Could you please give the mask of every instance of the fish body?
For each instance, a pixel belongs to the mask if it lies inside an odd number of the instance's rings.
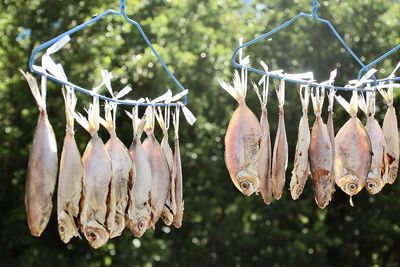
[[[339,102],[351,116],[351,117],[341,129],[337,132],[335,139],[335,164],[336,184],[350,197],[359,193],[365,185],[371,165],[372,155],[372,151],[370,139],[366,130],[360,121],[356,116],[358,107],[357,98],[357,93],[354,91],[350,106],[342,97],[336,97]]]
[[[259,179],[258,170],[259,150],[262,133],[260,125],[254,114],[243,101],[235,111],[230,121],[225,137],[225,162],[232,181],[239,191],[241,191],[244,195],[249,196],[255,192],[258,192],[260,183]]]
[[[310,138],[310,134],[308,118],[309,89],[310,88],[306,87],[303,94],[302,87],[300,90],[300,94],[303,110],[303,114],[300,120],[298,134],[298,138],[296,146],[295,158],[294,163],[294,167],[292,171],[292,175],[290,183],[290,190],[292,198],[295,200],[299,198],[303,191],[307,180],[308,175],[310,171],[308,153],[309,155]]]
[[[179,140],[179,108],[177,108],[175,114],[174,121],[173,119],[175,132],[174,139],[174,143],[173,166],[173,172],[172,176],[175,182],[175,190],[176,212],[174,218],[174,225],[176,228],[180,228],[182,224],[183,220],[184,207],[183,194],[183,177],[181,164],[181,160]]]
[[[383,131],[379,124],[374,117],[375,111],[375,92],[367,92],[366,95],[367,102],[362,94],[359,97],[359,106],[366,115],[367,117],[367,122],[365,126],[367,132],[371,143],[372,153],[371,168],[367,178],[365,187],[367,191],[371,194],[375,194],[381,191],[387,180],[388,161],[386,155],[387,150],[387,146]]]
[[[82,188],[82,182],[84,171],[81,155],[75,140],[74,129],[74,119],[73,115],[76,104],[76,97],[72,89],[68,87],[62,89],[65,102],[65,107],[67,120],[66,131],[61,155],[57,195],[57,209],[58,229],[61,240],[65,243],[68,243],[73,237],[80,236],[78,230],[78,226],[76,222],[78,218],[80,209],[79,204],[81,198]]]
[[[397,177],[398,171],[399,159],[400,153],[398,127],[397,120],[397,116],[393,104],[388,104],[388,109],[385,115],[383,123],[382,128],[387,144],[387,150],[386,154],[389,166],[388,165],[388,170],[387,183],[393,184]]]
[[[312,98],[315,116],[315,121],[311,131],[311,137],[309,151],[310,169],[312,177],[315,200],[319,208],[325,208],[330,202],[333,192],[332,187],[333,189],[334,182],[329,174],[332,168],[332,150],[331,141],[328,130],[321,117],[321,113],[323,105],[325,93],[324,89],[316,88],[316,94],[312,93]]]
[[[287,141],[285,124],[284,119],[284,112],[285,86],[284,80],[281,80],[281,83],[279,89],[277,89],[277,93],[279,104],[279,115],[278,126],[274,144],[272,166],[272,171],[271,175],[272,179],[272,190],[274,198],[278,200],[280,199],[282,195],[285,182],[285,178],[288,161],[288,145]]]
[[[37,81],[31,74],[22,72],[28,83],[31,91],[39,108],[40,113],[34,135],[33,142],[28,162],[27,174],[25,192],[25,204],[27,215],[27,221],[31,234],[36,237],[40,236],[48,224],[52,209],[52,197],[56,183],[58,159],[57,152],[57,147],[55,135],[47,116],[45,98],[45,86],[42,90],[43,94],[40,94]]]
[[[265,105],[262,105],[261,111],[260,126],[262,131],[262,135],[260,143],[259,158],[259,165],[258,172],[260,180],[260,191],[263,198],[264,203],[268,205],[272,202],[272,183],[271,176],[272,160],[271,162],[272,156],[271,142],[270,133],[270,128],[268,120],[268,113]]]

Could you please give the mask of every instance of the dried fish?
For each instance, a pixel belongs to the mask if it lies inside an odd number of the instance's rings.
[[[400,154],[399,139],[398,128],[397,117],[395,109],[393,105],[393,84],[390,84],[386,92],[382,87],[379,91],[385,100],[387,104],[388,108],[383,121],[382,130],[386,140],[387,144],[387,148],[386,155],[388,163],[388,168],[387,183],[393,184],[397,177],[398,172],[399,158]]]
[[[259,92],[258,87],[253,83],[253,87],[260,101],[261,107],[261,111],[260,126],[262,131],[262,135],[260,143],[259,158],[259,165],[258,172],[260,180],[260,191],[263,198],[264,204],[269,205],[272,201],[272,185],[271,174],[272,154],[269,121],[268,123],[267,101],[269,85],[269,76],[263,76],[261,80],[259,81],[263,83],[263,90],[262,97]],[[268,67],[263,61],[261,63],[266,71],[268,71]]]
[[[151,199],[152,217],[150,221],[150,225],[153,229],[156,223],[160,217],[164,208],[170,189],[170,174],[168,164],[164,154],[162,148],[156,139],[154,135],[154,107],[149,106],[146,111],[147,117],[148,119],[144,129],[147,135],[147,137],[143,143],[143,149],[146,156],[150,164],[152,177],[151,195]]]
[[[183,193],[182,169],[181,165],[181,161],[179,141],[179,116],[180,110],[178,106],[175,113],[173,117],[174,131],[174,147],[173,168],[173,172],[172,176],[174,177],[175,181],[175,191],[176,209],[176,213],[174,217],[174,225],[176,228],[180,228],[182,224],[184,208]]]
[[[321,117],[321,115],[325,93],[324,87],[320,88],[315,88],[316,92],[314,95],[314,91],[311,91],[311,95],[315,117],[315,121],[312,128],[309,152],[310,165],[310,169],[312,176],[313,186],[315,194],[315,200],[318,206],[322,209],[328,205],[331,199],[334,190],[332,190],[334,181],[331,180],[329,175],[332,167],[332,153],[331,140],[329,136],[328,130]]]
[[[27,81],[38,106],[40,113],[34,135],[33,143],[29,157],[25,193],[25,203],[27,215],[27,220],[30,231],[32,235],[37,237],[41,235],[48,223],[51,214],[52,206],[52,196],[54,191],[57,173],[57,168],[58,160],[56,139],[51,125],[48,119],[46,108],[46,78],[42,76],[42,90],[40,93],[36,79],[29,73],[25,73],[21,71]]]
[[[232,181],[238,190],[248,197],[259,190],[260,183],[258,174],[259,162],[259,154],[262,132],[259,121],[252,111],[246,106],[245,101],[247,86],[247,71],[242,72],[242,78],[236,70],[233,80],[233,86],[227,83],[220,81],[220,86],[238,101],[239,105],[233,114],[228,127],[225,137],[225,162]]]
[[[163,138],[161,142],[161,146],[165,157],[167,161],[170,174],[170,188],[166,202],[162,212],[161,218],[162,218],[165,224],[169,226],[173,223],[176,212],[175,186],[175,178],[173,174],[174,164],[174,158],[172,150],[168,142],[168,134],[169,124],[170,118],[169,120],[170,112],[169,107],[165,108],[164,118],[161,109],[158,109],[158,113],[155,113],[157,120],[162,130],[163,134]]]
[[[109,190],[110,180],[113,175],[110,158],[101,139],[98,135],[99,125],[99,99],[95,96],[87,111],[88,115],[88,119],[79,113],[75,113],[75,118],[79,124],[89,132],[91,136],[90,142],[88,144],[83,155],[82,160],[84,168],[84,174],[82,188],[81,213],[80,217],[81,229],[89,243],[92,247],[97,249],[105,244],[109,238],[109,234],[106,228],[107,202],[107,198]],[[96,88],[92,91],[96,92]]]
[[[295,155],[294,166],[290,183],[290,189],[291,195],[294,200],[298,199],[302,193],[306,183],[308,175],[310,171],[309,156],[310,138],[310,132],[308,118],[308,109],[310,93],[310,88],[307,86],[301,86],[299,90],[300,97],[301,101],[303,114],[300,120],[299,127],[298,138]]]
[[[140,140],[146,121],[146,115],[143,116],[141,120],[138,117],[138,108],[137,106],[132,109],[132,114],[127,114],[132,118],[133,132],[133,141],[129,151],[133,161],[135,172],[131,172],[129,184],[129,202],[126,216],[127,218],[127,224],[134,236],[138,238],[142,236],[148,228],[151,218],[151,205],[150,207],[151,196],[152,176],[150,164],[145,154]]]
[[[372,151],[370,139],[366,130],[360,121],[357,117],[358,104],[357,97],[358,99],[357,92],[353,90],[353,95],[350,104],[340,96],[336,96],[337,100],[350,115],[351,117],[341,129],[340,129],[335,138],[335,163],[336,183],[344,192],[350,196],[350,204],[353,205],[352,200],[352,196],[358,194],[365,185],[371,165],[372,155]]]
[[[282,78],[279,88],[276,89],[279,105],[279,116],[278,127],[275,139],[274,145],[272,165],[272,190],[274,198],[278,200],[281,198],[283,190],[285,183],[285,175],[287,167],[288,161],[288,146],[284,118],[285,87],[285,82]]]
[[[366,130],[370,138],[372,149],[372,157],[371,168],[367,178],[366,185],[367,191],[371,194],[375,194],[381,191],[386,182],[387,177],[387,159],[386,155],[387,147],[386,141],[382,130],[379,124],[374,117],[375,111],[375,92],[369,92],[366,94],[367,100],[366,102],[363,95],[359,95],[359,106],[366,115],[367,119]]]
[[[110,234],[110,238],[120,236],[125,227],[125,213],[128,202],[128,184],[130,173],[132,172],[133,164],[132,159],[126,147],[116,135],[116,122],[115,124],[117,105],[114,103],[110,103],[106,102],[105,107],[105,120],[100,120],[102,124],[108,131],[110,135],[110,140],[106,143],[105,148],[110,158],[113,172],[109,189],[108,200],[108,213],[106,223],[107,228]]]
[[[331,185],[331,187],[330,191],[332,195],[335,191],[335,176],[336,178],[335,171],[335,138],[333,120],[333,107],[334,103],[335,91],[334,89],[330,89],[328,95],[328,100],[329,98],[328,105],[328,110],[327,129],[328,133],[331,144],[332,160],[332,162],[330,172],[328,176],[329,176],[329,180]],[[335,72],[335,76],[336,78],[336,74]]]
[[[74,115],[77,99],[73,89],[69,87],[64,87],[62,91],[65,103],[66,119],[66,134],[64,140],[63,149],[61,155],[60,168],[58,181],[57,202],[57,208],[58,230],[61,239],[64,243],[68,243],[73,237],[80,236],[78,230],[77,221],[79,213],[79,206],[82,190],[82,182],[84,171],[80,153],[75,140],[74,125]]]

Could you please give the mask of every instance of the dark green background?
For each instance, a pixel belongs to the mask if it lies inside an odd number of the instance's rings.
[[[350,207],[347,196],[337,189],[332,202],[325,210],[319,210],[315,204],[310,182],[299,201],[292,201],[287,189],[282,198],[265,207],[260,196],[244,197],[234,187],[225,168],[223,157],[223,138],[231,115],[236,106],[235,101],[218,86],[218,79],[229,80],[233,70],[229,60],[241,35],[246,41],[277,26],[301,11],[311,11],[311,0],[284,1],[172,0],[127,0],[127,13],[141,24],[162,56],[184,86],[190,89],[189,106],[199,120],[192,128],[181,120],[181,145],[184,179],[185,213],[183,228],[178,229],[157,225],[156,231],[149,231],[138,241],[127,231],[98,250],[91,249],[85,240],[75,239],[66,246],[58,238],[55,208],[47,228],[39,239],[32,237],[28,230],[23,200],[27,161],[38,114],[34,100],[18,69],[27,70],[27,62],[33,48],[72,27],[109,8],[118,9],[118,1],[58,1],[54,0],[14,1],[2,0],[0,4],[0,175],[0,266],[286,266],[400,266],[400,187],[398,181],[375,196],[369,196],[364,190],[354,198],[355,208]],[[130,83],[135,90],[129,97],[158,96],[168,87],[178,91],[133,28],[118,17],[110,17],[73,36],[70,44],[54,56],[55,60],[62,63],[71,81],[88,88],[101,82],[100,69],[105,68],[113,72],[116,78],[113,84],[116,90]],[[282,68],[289,72],[313,71],[318,80],[326,80],[333,68],[338,67],[339,75],[337,83],[344,85],[348,79],[354,79],[359,66],[341,47],[326,27],[305,19],[244,52],[251,55],[253,66],[263,59],[273,69]],[[332,21],[340,33],[365,63],[370,62],[400,42],[400,1],[365,0],[321,1],[319,15]],[[290,151],[287,178],[290,177],[301,109],[296,87],[288,84],[286,103],[286,122]],[[60,152],[65,126],[65,117],[59,85],[49,82],[47,99],[49,118],[55,130]],[[131,141],[131,124],[121,108],[118,118],[118,134],[127,146]],[[386,77],[400,59],[398,52],[377,66],[379,77]],[[271,89],[268,108],[273,138],[276,130],[277,118],[276,94]],[[337,104],[334,121],[336,132],[348,117]],[[76,136],[82,152],[90,136],[77,125]],[[249,91],[247,102],[254,112],[259,116],[259,103],[253,91]],[[377,103],[377,119],[382,120],[386,107],[379,96]],[[79,94],[78,111],[91,100],[86,96]],[[109,138],[104,129],[100,132],[104,141]],[[395,107],[399,109],[399,99],[396,91]],[[310,110],[310,124],[315,119]],[[258,82],[259,77],[249,76]]]

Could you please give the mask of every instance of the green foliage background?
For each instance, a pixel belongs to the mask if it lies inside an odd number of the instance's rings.
[[[183,228],[177,229],[158,225],[156,231],[148,231],[140,240],[134,239],[128,230],[99,250],[91,249],[85,240],[75,239],[66,246],[58,238],[55,208],[47,228],[40,238],[31,237],[28,230],[24,205],[24,189],[27,161],[38,113],[34,100],[18,69],[27,70],[27,63],[33,48],[72,27],[109,8],[118,9],[118,1],[2,0],[0,4],[0,167],[0,266],[282,266],[400,266],[400,188],[398,180],[393,186],[386,186],[380,194],[370,197],[364,190],[354,199],[356,207],[350,207],[347,197],[338,189],[331,204],[324,210],[317,209],[309,181],[300,200],[293,202],[287,189],[282,199],[265,207],[260,196],[244,197],[234,187],[225,168],[223,157],[223,138],[231,115],[236,106],[235,101],[218,86],[218,79],[229,80],[233,70],[229,60],[240,36],[246,41],[277,26],[301,11],[311,11],[311,1],[201,0],[127,0],[127,13],[141,24],[162,56],[184,86],[190,89],[189,107],[196,115],[199,121],[191,128],[182,119],[181,136],[185,202],[185,215]],[[118,17],[109,17],[73,36],[70,44],[54,58],[62,63],[71,81],[89,89],[100,81],[100,69],[105,68],[113,72],[115,77],[114,88],[121,88],[126,84],[131,84],[135,90],[130,97],[157,96],[168,87],[177,90],[133,28]],[[282,68],[290,72],[313,71],[318,80],[328,79],[330,70],[339,67],[338,84],[343,84],[349,79],[355,78],[358,68],[357,64],[341,47],[326,27],[309,20],[302,20],[262,43],[246,50],[255,66],[262,59],[273,69]],[[319,16],[330,19],[349,44],[366,64],[400,43],[400,4],[398,0],[321,1]],[[287,179],[290,177],[301,109],[296,87],[287,85],[286,121],[290,151]],[[49,82],[47,101],[50,120],[55,130],[60,152],[65,126],[65,117],[61,92],[55,83]],[[118,120],[118,134],[127,146],[131,141],[131,124],[121,108]],[[398,52],[377,66],[381,77],[387,76],[400,59]],[[277,107],[275,93],[271,89],[268,108],[273,137],[277,122]],[[90,137],[77,125],[76,137],[82,152]],[[335,116],[336,132],[348,117],[338,105]],[[249,91],[248,104],[259,116],[259,104],[254,93]],[[386,108],[379,97],[377,116],[381,122]],[[79,111],[90,99],[86,96],[79,94]],[[399,109],[400,99],[396,93],[395,106]],[[109,137],[102,129],[103,141]],[[314,117],[310,110],[310,123]]]

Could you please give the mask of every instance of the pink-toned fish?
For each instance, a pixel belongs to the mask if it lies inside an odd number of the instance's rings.
[[[332,164],[329,175],[329,179],[330,181],[331,187],[330,191],[332,195],[335,191],[335,177],[336,179],[335,170],[335,137],[333,121],[333,108],[335,96],[335,91],[334,89],[330,89],[328,95],[328,110],[327,129],[328,133],[331,144],[332,158]],[[336,77],[336,70],[334,76]]]
[[[47,115],[45,98],[46,96],[46,81],[44,77],[42,79],[42,92],[40,93],[36,79],[29,73],[25,73],[21,71],[27,81],[38,106],[40,113],[34,135],[33,142],[29,158],[28,165],[25,192],[25,204],[27,215],[27,221],[31,234],[36,237],[40,236],[48,224],[52,209],[52,196],[54,191],[57,173],[58,158],[57,153],[57,146],[55,136]]]
[[[309,151],[310,168],[315,196],[315,200],[319,208],[323,209],[328,205],[331,200],[332,194],[333,194],[334,182],[329,175],[332,167],[332,152],[331,141],[327,127],[322,120],[321,116],[325,94],[325,90],[323,86],[322,88],[315,88],[315,94],[313,89],[311,95],[315,117],[315,121],[311,133],[311,137]]]
[[[120,236],[125,227],[125,214],[128,202],[128,184],[130,173],[132,172],[133,164],[132,159],[126,147],[117,136],[116,131],[116,122],[115,124],[117,104],[106,102],[105,107],[105,120],[101,120],[102,125],[107,129],[110,135],[110,140],[106,143],[105,148],[110,158],[113,172],[109,189],[108,200],[108,211],[106,223],[107,228],[110,234],[110,238]]]
[[[233,86],[227,83],[220,81],[221,87],[231,95],[240,104],[233,114],[228,126],[225,138],[225,162],[232,181],[238,190],[248,197],[259,190],[260,184],[260,180],[258,172],[259,166],[259,155],[262,132],[259,121],[252,111],[246,105],[245,100],[247,89],[247,70],[242,71],[242,78],[236,70],[233,80]]]
[[[351,117],[335,136],[335,165],[336,183],[344,192],[350,196],[350,204],[353,205],[352,201],[352,197],[362,190],[366,183],[371,166],[372,154],[372,149],[370,139],[365,128],[357,117],[358,105],[358,100],[357,91],[355,90],[351,99],[350,104],[343,98],[340,96],[336,96],[337,101],[341,104],[344,109],[349,113]]]
[[[106,228],[107,202],[110,182],[113,175],[110,158],[102,140],[98,135],[99,125],[99,101],[98,97],[93,97],[93,103],[89,106],[87,119],[79,113],[75,113],[75,118],[79,124],[89,132],[91,136],[90,142],[88,144],[83,155],[82,160],[84,168],[84,172],[82,188],[81,211],[80,217],[81,229],[89,243],[92,247],[97,249],[105,244],[109,238],[109,233]],[[94,89],[94,92],[98,91]]]
[[[292,171],[292,175],[290,183],[290,189],[291,195],[294,200],[298,199],[302,193],[306,183],[310,170],[309,158],[310,136],[310,132],[308,120],[308,109],[310,93],[310,87],[302,85],[299,90],[300,98],[302,106],[302,110],[303,114],[300,120],[298,133],[298,137],[295,154],[294,167]]]
[[[127,225],[135,237],[140,238],[146,231],[150,225],[151,215],[151,193],[152,179],[151,166],[145,153],[140,139],[147,119],[145,114],[140,121],[138,117],[138,108],[137,106],[132,109],[132,114],[128,114],[132,120],[133,130],[133,141],[129,151],[133,161],[134,167],[130,177],[129,188],[129,202],[126,215],[127,219]]]
[[[143,143],[143,149],[146,156],[150,164],[152,177],[151,195],[151,199],[152,217],[150,221],[150,226],[154,229],[156,223],[160,217],[164,208],[170,189],[170,174],[168,164],[164,154],[162,148],[156,139],[154,135],[154,107],[151,106],[147,108],[146,113],[148,119],[144,129],[147,135],[147,137]]]
[[[381,191],[386,182],[387,176],[387,156],[386,158],[387,146],[386,141],[382,130],[379,124],[374,117],[375,111],[375,92],[366,92],[367,102],[363,96],[364,95],[359,95],[359,106],[364,113],[366,114],[367,118],[366,129],[368,134],[370,138],[372,149],[372,157],[371,168],[366,181],[366,186],[367,191],[371,194],[375,194]]]
[[[272,164],[272,175],[271,173],[272,181],[272,190],[274,198],[278,200],[280,199],[282,195],[285,182],[285,178],[288,161],[288,145],[287,141],[285,124],[284,119],[284,113],[285,91],[285,81],[282,79],[279,86],[276,90],[277,95],[278,99],[279,115],[278,127],[275,139],[274,146]]]
[[[172,224],[174,220],[174,216],[176,215],[176,207],[175,186],[174,167],[174,158],[173,153],[168,141],[169,118],[170,114],[169,107],[166,106],[164,116],[160,108],[155,114],[158,122],[162,130],[163,134],[163,138],[161,142],[161,146],[165,157],[167,161],[170,175],[170,188],[166,202],[164,207],[162,213],[161,217],[164,222],[168,226]]]
[[[58,230],[61,239],[64,243],[68,243],[73,237],[79,236],[77,220],[79,215],[80,207],[79,205],[82,191],[82,182],[84,171],[81,155],[75,140],[74,123],[74,115],[77,99],[72,88],[66,87],[62,89],[63,96],[64,96],[66,116],[66,133],[61,156],[57,195],[57,208]]]
[[[382,130],[386,140],[387,144],[387,148],[386,155],[388,163],[388,168],[387,183],[392,184],[394,183],[397,177],[398,171],[399,159],[400,153],[398,128],[397,117],[395,109],[393,105],[393,84],[389,84],[387,91],[380,87],[379,91],[385,100],[387,104],[388,108],[383,121]]]

